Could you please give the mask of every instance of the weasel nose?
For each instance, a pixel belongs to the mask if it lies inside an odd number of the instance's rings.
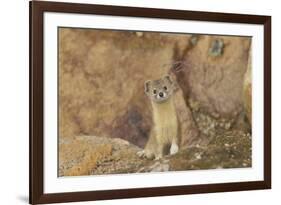
[[[159,92],[159,96],[162,97],[164,96],[163,92]]]

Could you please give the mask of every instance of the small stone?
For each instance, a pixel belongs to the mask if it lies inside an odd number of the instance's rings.
[[[222,39],[217,39],[213,41],[209,50],[209,55],[214,56],[212,57],[217,57],[222,55],[223,53],[224,43]]]
[[[144,35],[143,32],[136,32],[137,37],[142,37]]]
[[[220,116],[220,114],[216,112],[213,112],[212,114],[215,118],[219,118]]]
[[[192,46],[195,46],[197,44],[198,40],[198,36],[196,35],[192,35],[190,39],[190,42]]]
[[[228,130],[231,126],[231,124],[230,123],[226,123],[225,125],[225,129]]]
[[[169,165],[167,164],[159,164],[159,165],[152,168],[151,171],[152,172],[160,172],[169,171]]]
[[[195,156],[196,159],[201,159],[201,154],[200,153],[196,153]]]

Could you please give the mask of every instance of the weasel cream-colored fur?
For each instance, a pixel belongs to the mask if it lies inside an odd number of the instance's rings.
[[[158,159],[162,158],[165,154],[174,154],[178,152],[179,148],[179,127],[177,115],[176,110],[173,99],[173,95],[175,87],[171,77],[167,75],[161,79],[148,81],[145,84],[145,92],[150,99],[152,107],[153,122],[153,126],[147,143],[144,150],[137,153],[141,157],[146,157],[150,159],[154,158]]]

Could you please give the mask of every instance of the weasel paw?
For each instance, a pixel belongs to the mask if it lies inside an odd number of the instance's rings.
[[[162,156],[158,156],[154,158],[155,161],[159,160],[163,157]]]
[[[145,152],[146,151],[143,150],[139,151],[136,153],[139,157],[144,158],[145,156]]]
[[[140,158],[154,159],[152,158],[154,158],[154,154],[151,152],[147,150],[140,150],[142,151],[138,151],[137,154]]]
[[[177,144],[172,144],[170,148],[170,155],[174,155],[175,154],[179,151],[179,148]]]

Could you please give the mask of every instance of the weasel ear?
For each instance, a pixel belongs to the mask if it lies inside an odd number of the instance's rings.
[[[170,75],[165,75],[167,76],[164,76],[165,81],[166,80],[171,84],[173,84],[173,81]]]
[[[151,87],[151,80],[149,80],[145,82],[144,85],[144,90],[146,95],[149,95]]]
[[[164,75],[164,80],[168,82],[171,86],[172,90],[175,91],[178,89],[178,85],[177,84],[175,81],[175,79],[173,79],[170,75],[166,75],[165,77]]]

